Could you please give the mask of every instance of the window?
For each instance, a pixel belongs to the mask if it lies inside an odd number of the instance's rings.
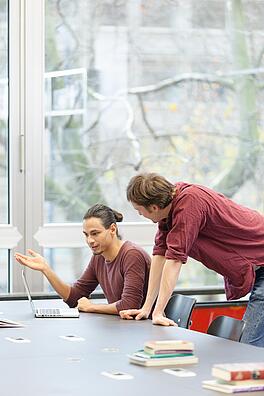
[[[126,199],[125,192],[128,181],[136,172],[155,171],[174,181],[180,180],[204,184],[222,192],[236,201],[264,212],[263,143],[263,29],[261,16],[264,8],[264,0],[248,1],[165,1],[163,6],[159,1],[117,1],[81,0],[73,2],[53,0],[14,2],[8,11],[8,1],[0,0],[0,89],[5,94],[0,96],[0,193],[0,225],[11,232],[8,243],[0,239],[1,257],[6,266],[0,269],[0,287],[5,290],[24,291],[20,279],[20,268],[8,258],[8,250],[32,248],[46,255],[54,269],[68,281],[73,281],[85,266],[90,254],[82,237],[82,218],[88,207],[99,201],[123,212],[125,222],[120,227],[124,238],[137,242],[151,252],[156,226],[138,216]],[[222,285],[222,278],[190,259],[181,275],[180,286]],[[31,271],[29,279],[33,291],[49,290],[42,277]],[[14,62],[7,63],[10,55]]]
[[[126,220],[134,222],[140,220],[126,201],[124,192],[128,180],[137,171],[158,171],[172,180],[179,179],[206,184],[219,190],[239,201],[262,210],[263,205],[262,192],[255,180],[260,171],[256,165],[262,156],[260,152],[252,162],[249,152],[253,153],[256,142],[254,131],[243,126],[243,104],[237,101],[239,95],[247,96],[247,92],[239,92],[236,79],[228,79],[228,74],[241,67],[229,39],[230,31],[225,29],[225,3],[211,2],[186,2],[182,9],[173,2],[167,2],[165,8],[155,2],[151,4],[128,2],[110,3],[80,1],[74,6],[46,0],[46,97],[50,98],[46,107],[45,170],[45,217],[47,222],[79,222],[87,207],[99,201],[123,211]],[[201,279],[201,284],[218,284],[222,282],[220,277],[190,260],[190,264],[185,266],[181,280],[183,285],[197,285],[197,279]],[[244,54],[248,59],[248,68],[251,67],[247,36],[244,36]],[[233,166],[243,169],[237,174],[233,189],[229,187],[229,181],[235,176]],[[183,21],[178,30],[171,20],[172,14]],[[230,9],[228,18],[235,20],[233,13],[244,10],[242,2],[239,9]],[[245,191],[247,185],[253,191],[254,203]],[[257,110],[259,106],[257,92],[252,105]],[[245,150],[247,145],[248,156],[242,159],[239,154]],[[253,122],[253,129],[257,132],[260,119]],[[113,19],[113,6],[120,17]],[[249,167],[250,178],[243,176]],[[94,76],[91,82],[86,77],[90,75]],[[182,80],[176,79],[184,73]],[[216,77],[211,81],[209,74]],[[260,44],[256,51],[262,51]]]

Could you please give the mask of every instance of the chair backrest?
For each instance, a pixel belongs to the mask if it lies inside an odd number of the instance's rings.
[[[245,324],[246,323],[242,320],[237,319],[232,317],[224,316],[217,316],[211,323],[208,328],[207,333],[213,335],[235,341],[240,341],[241,338],[244,330]]]
[[[179,327],[188,328],[190,324],[191,315],[195,304],[196,303],[196,299],[188,296],[177,294],[173,294],[168,303],[165,309],[165,314],[168,318],[173,320]]]

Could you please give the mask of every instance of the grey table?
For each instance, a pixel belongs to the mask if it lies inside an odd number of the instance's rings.
[[[200,386],[202,380],[211,378],[211,366],[215,363],[231,362],[264,361],[264,349],[250,346],[192,331],[178,328],[153,326],[151,321],[124,321],[115,316],[82,313],[79,319],[34,319],[28,301],[12,301],[0,302],[0,316],[19,321],[25,324],[25,328],[0,329],[0,388],[2,396],[49,396],[68,395],[72,396],[91,395],[97,396],[106,395],[121,395],[132,396],[145,394],[152,395],[169,395],[173,394],[194,396],[199,395],[220,395],[220,393],[204,389]],[[195,352],[199,359],[199,364],[185,367],[197,373],[196,377],[181,378],[164,373],[161,368],[147,368],[130,364],[126,355],[142,347],[145,341],[157,339],[183,339],[193,341],[195,345]],[[115,380],[102,376],[100,372],[113,370],[123,371],[134,376],[133,380]],[[59,300],[35,301],[36,306],[63,306],[63,302]],[[59,335],[70,335],[84,336],[85,342],[72,342],[61,339]],[[8,342],[5,337],[26,337],[32,341],[27,344],[20,344]],[[253,395],[264,395],[263,391]]]

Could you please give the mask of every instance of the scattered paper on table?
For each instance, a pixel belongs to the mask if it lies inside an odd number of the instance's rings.
[[[21,337],[5,337],[5,339],[11,342],[18,343],[30,343],[31,341],[32,340]]]
[[[163,369],[163,370],[165,373],[173,375],[179,377],[191,377],[196,376],[196,373],[182,368],[171,368],[167,369]]]
[[[60,335],[62,336],[58,336],[61,338],[68,341],[74,341],[76,342],[81,341],[85,341],[85,338],[75,335]]]
[[[125,380],[132,379],[135,378],[131,375],[124,372],[118,371],[102,371],[101,374],[112,379],[119,380]]]

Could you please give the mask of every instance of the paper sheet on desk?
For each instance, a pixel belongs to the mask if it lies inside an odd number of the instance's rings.
[[[1,318],[0,321],[0,328],[11,328],[24,327],[24,325],[18,322],[13,321],[8,319]]]

